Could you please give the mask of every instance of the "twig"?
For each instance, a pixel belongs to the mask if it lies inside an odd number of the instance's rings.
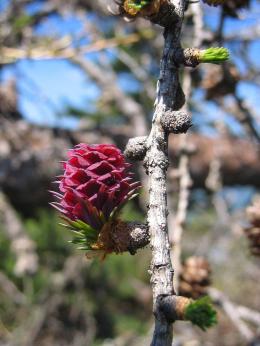
[[[15,211],[9,203],[3,193],[0,192],[0,220],[4,227],[4,230],[11,243],[11,250],[15,253],[16,257],[16,262],[14,272],[19,276],[23,276],[27,274],[33,274],[37,271],[38,267],[38,256],[35,250],[35,245],[33,241],[29,238],[25,231],[21,222],[17,216]]]
[[[86,59],[82,56],[78,55],[78,56],[75,55],[70,61],[79,67],[94,80],[98,83],[101,88],[105,91],[109,90],[110,94],[111,100],[113,99],[116,104],[118,108],[131,122],[135,130],[136,135],[144,136],[146,130],[146,126],[145,115],[142,108],[134,99],[129,96],[117,85],[117,81],[116,76],[114,72],[101,67],[91,61]]]
[[[237,306],[237,311],[241,318],[242,318],[248,321],[252,322],[258,326],[259,328],[260,326],[260,313],[249,308],[244,306]]]
[[[26,298],[24,294],[20,291],[19,290],[13,282],[2,272],[0,272],[0,286],[1,288],[5,293],[8,296],[17,304],[23,304],[26,302]]]
[[[174,288],[178,294],[179,278],[181,267],[181,243],[182,235],[184,230],[184,226],[187,214],[188,205],[190,192],[190,188],[192,185],[192,180],[189,171],[189,147],[186,135],[182,135],[181,141],[182,141],[180,150],[181,150],[179,165],[178,169],[179,185],[179,191],[178,204],[177,209],[176,216],[170,215],[169,220],[170,232],[169,232],[171,244],[171,255],[174,265],[174,269],[175,273],[174,278]],[[191,91],[191,76],[189,71],[184,71],[184,78],[183,87],[186,97],[189,98]],[[187,110],[186,104],[183,109]]]
[[[177,210],[176,215],[172,223],[170,235],[172,239],[171,238],[172,248],[172,258],[175,265],[174,270],[175,270],[174,281],[174,286],[177,293],[178,291],[179,282],[179,278],[181,267],[181,240],[184,229],[185,222],[187,214],[188,205],[190,192],[190,188],[192,184],[189,172],[189,156],[186,150],[181,156],[178,171],[180,177],[179,186],[179,194]]]
[[[209,294],[213,301],[221,306],[233,323],[234,325],[240,333],[244,338],[245,340],[250,341],[254,339],[254,334],[245,323],[241,318],[241,314],[240,316],[238,312],[237,306],[233,303],[220,291],[214,288],[209,288]]]
[[[13,63],[19,60],[25,59],[42,60],[67,59],[72,58],[78,54],[84,54],[99,51],[110,48],[117,47],[120,45],[128,45],[139,41],[141,38],[139,34],[132,34],[124,36],[110,39],[101,39],[95,42],[85,46],[81,47],[78,52],[75,48],[70,47],[71,41],[68,37],[63,37],[60,39],[52,42],[47,45],[43,45],[39,43],[39,45],[29,49],[15,48],[11,47],[1,47],[1,55],[0,60],[1,64],[8,64]]]
[[[154,98],[155,94],[153,83],[151,82],[149,73],[146,71],[144,67],[140,66],[140,64],[129,54],[122,49],[118,49],[117,52],[117,58],[123,62],[130,70],[135,77],[143,83],[144,87],[144,92],[152,99]]]
[[[189,164],[189,154],[191,154],[188,141],[186,135],[182,135],[181,142],[182,140],[180,158],[178,170],[179,184],[179,194],[177,210],[175,219],[171,214],[169,221],[171,227],[170,238],[172,246],[171,254],[174,265],[174,269],[175,273],[174,278],[174,288],[178,294],[179,278],[181,267],[181,241],[185,223],[189,201],[190,189],[193,183],[191,178]],[[201,6],[194,5],[190,7],[194,22],[194,29],[193,46],[199,48],[201,45],[204,37],[203,24],[203,14]],[[187,99],[191,98],[192,82],[190,71],[186,70],[184,71],[183,88],[184,94]],[[182,109],[188,112],[188,106],[186,102]]]
[[[185,0],[172,0],[171,3],[178,18],[175,23],[168,23],[164,31],[165,44],[160,69],[160,76],[158,81],[157,94],[151,132],[147,140],[147,152],[144,161],[144,165],[149,178],[149,205],[147,218],[151,237],[152,260],[151,265],[151,280],[153,291],[153,301],[155,320],[155,326],[152,343],[153,346],[170,346],[172,343],[172,328],[171,324],[160,311],[159,301],[161,297],[168,297],[174,295],[173,284],[173,272],[170,255],[170,248],[167,224],[167,212],[166,172],[168,165],[168,134],[161,124],[162,118],[167,116],[167,112],[173,112],[177,96],[176,95],[179,87],[178,68],[174,63],[174,54],[176,50],[180,48],[180,32],[183,19],[185,4]]]

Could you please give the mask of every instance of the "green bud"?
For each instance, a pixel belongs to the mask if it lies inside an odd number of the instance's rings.
[[[140,10],[151,2],[150,0],[129,0],[127,4],[128,8],[131,8],[137,11],[141,11]]]
[[[199,56],[199,62],[204,63],[213,63],[218,64],[222,62],[227,61],[229,58],[229,53],[228,49],[221,47],[213,47],[205,50],[200,51]]]
[[[204,332],[208,328],[216,324],[217,322],[217,315],[216,311],[213,307],[210,298],[207,296],[190,303],[186,308],[184,314],[184,319],[189,321],[193,324],[199,326]]]

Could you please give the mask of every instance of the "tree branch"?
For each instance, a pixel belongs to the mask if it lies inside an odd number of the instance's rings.
[[[229,318],[230,318],[234,325],[245,340],[250,341],[254,340],[254,334],[241,318],[242,317],[238,312],[238,310],[235,304],[230,301],[222,292],[214,288],[210,288],[209,290],[209,294],[213,301],[221,306]]]
[[[15,266],[14,271],[17,276],[31,275],[36,273],[38,269],[38,256],[35,250],[35,245],[33,241],[29,238],[25,231],[21,222],[17,216],[15,211],[9,203],[2,192],[0,192],[0,220],[4,227],[4,230],[11,243],[11,248],[14,253],[16,257],[16,262]]]
[[[166,172],[168,165],[168,132],[162,125],[161,121],[163,117],[169,115],[176,110],[176,99],[179,83],[178,68],[175,63],[174,58],[175,51],[180,48],[180,32],[182,24],[185,4],[185,0],[171,0],[171,11],[174,11],[178,18],[173,25],[167,25],[164,32],[165,44],[160,69],[160,74],[157,87],[157,94],[151,132],[146,141],[147,152],[144,161],[144,166],[149,177],[149,204],[147,217],[151,239],[152,258],[151,267],[151,280],[153,291],[153,304],[155,319],[155,326],[152,343],[153,346],[170,346],[172,343],[172,328],[171,324],[165,317],[159,307],[159,300],[161,296],[165,297],[174,295],[173,284],[173,272],[170,255],[170,248],[167,224],[167,212]]]

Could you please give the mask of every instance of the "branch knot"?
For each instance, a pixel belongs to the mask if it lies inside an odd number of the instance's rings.
[[[141,137],[130,138],[128,142],[125,149],[124,154],[129,160],[134,161],[139,161],[143,160],[146,154],[147,148],[146,146],[147,136],[139,136]]]
[[[167,110],[164,114],[161,119],[161,124],[164,130],[168,133],[173,133],[177,134],[182,133],[186,133],[188,129],[192,126],[192,118],[190,114],[185,111],[180,110],[178,111]]]

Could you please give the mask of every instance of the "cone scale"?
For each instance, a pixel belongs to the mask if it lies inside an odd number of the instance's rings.
[[[65,222],[63,225],[73,231],[74,237],[72,242],[80,246],[79,248],[85,250],[89,256],[92,254],[106,254],[114,251],[117,252],[113,247],[111,240],[111,233],[116,224],[121,221],[119,219],[119,213],[124,204],[129,200],[135,196],[137,191],[140,186],[140,182],[134,182],[129,171],[130,164],[126,162],[123,154],[116,146],[109,144],[102,144],[90,145],[82,143],[77,145],[72,149],[68,151],[68,160],[62,163],[64,173],[57,182],[59,187],[59,192],[51,192],[57,201],[50,204],[62,214],[62,218]]]

